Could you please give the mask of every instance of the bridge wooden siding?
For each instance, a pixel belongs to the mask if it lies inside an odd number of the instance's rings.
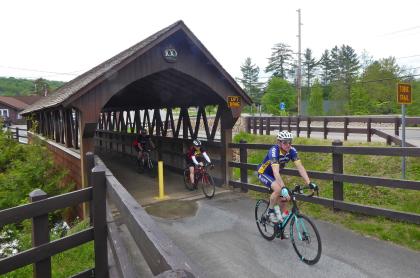
[[[415,181],[396,179],[352,175],[343,173],[344,165],[343,154],[395,156],[420,157],[420,148],[404,147],[344,147],[341,141],[337,140],[330,146],[318,146],[294,145],[295,148],[301,152],[327,153],[332,155],[333,172],[307,171],[309,176],[314,179],[329,180],[333,182],[333,199],[317,197],[307,198],[303,196],[298,196],[299,200],[320,204],[333,209],[361,213],[376,216],[382,216],[393,219],[418,224],[420,224],[420,215],[418,214],[398,211],[357,204],[344,201],[344,192],[343,188],[344,182],[403,189],[420,190],[420,181]],[[267,193],[270,191],[265,187],[248,183],[248,170],[257,171],[257,164],[252,164],[247,162],[248,153],[248,149],[263,150],[267,150],[273,145],[265,144],[248,144],[244,141],[241,143],[232,143],[228,145],[231,148],[239,149],[240,157],[240,161],[230,161],[228,166],[240,169],[240,181],[229,181],[230,186],[239,187],[244,191],[251,190]],[[283,175],[299,176],[297,169],[288,169],[286,168],[281,170]]]
[[[344,140],[347,140],[350,133],[361,134],[366,134],[367,142],[371,142],[372,135],[376,135],[385,139],[388,145],[392,143],[399,145],[401,144],[401,139],[397,137],[399,134],[399,129],[401,126],[401,117],[370,117],[348,116],[298,116],[275,116],[271,117],[247,117],[246,131],[249,133],[258,134],[265,134],[269,135],[272,130],[281,130],[286,129],[290,131],[295,130],[299,138],[301,132],[306,132],[308,138],[310,138],[312,132],[322,132],[326,140],[328,133],[332,132],[343,133]],[[385,123],[394,124],[394,136],[392,136],[372,127],[374,123],[378,124]],[[420,117],[406,117],[406,125],[420,125]],[[365,127],[355,128],[357,127],[349,127],[349,123],[357,123],[365,125]],[[343,125],[343,127],[328,127],[328,123],[338,123]],[[313,126],[313,122],[323,122],[322,126]],[[301,122],[306,122],[306,125],[302,126]],[[407,142],[407,146],[416,147],[408,143]]]

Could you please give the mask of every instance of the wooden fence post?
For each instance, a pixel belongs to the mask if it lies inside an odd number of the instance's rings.
[[[344,140],[346,141],[348,137],[348,128],[349,120],[346,116],[344,119]]]
[[[85,169],[87,177],[88,185],[89,186],[91,187],[92,186],[91,181],[91,177],[92,169],[93,169],[95,165],[94,158],[94,154],[91,152],[87,152],[86,155],[86,160]],[[93,219],[94,215],[93,210],[94,210],[93,206],[93,202],[90,202],[89,207],[89,219],[91,227],[93,224]]]
[[[49,231],[48,214],[45,214],[32,218],[32,246],[35,247],[49,242]],[[37,262],[33,264],[33,277],[38,278],[51,278],[51,258],[48,258]],[[29,194],[29,201],[34,202],[45,199],[47,198],[47,194],[43,191],[39,189],[36,189]]]
[[[371,142],[371,134],[372,136],[371,123],[372,119],[370,118],[368,118],[367,123],[367,142]]]
[[[343,154],[338,152],[336,147],[339,147],[343,145],[343,142],[339,140],[334,140],[332,143],[333,148],[332,157],[332,165],[334,177],[333,178],[333,200],[336,200],[343,201],[343,182],[341,181],[336,181],[336,174],[343,174]]]
[[[259,117],[259,135],[263,135],[263,122],[264,118],[263,117]]]
[[[311,130],[311,120],[309,116],[307,119],[307,138],[310,138]]]
[[[93,188],[93,207],[94,215],[93,219],[94,229],[94,241],[95,263],[95,277],[108,277],[108,264],[107,241],[107,234],[106,211],[106,188],[105,169],[103,165],[98,165],[93,168],[91,172],[91,184]]]
[[[292,117],[288,116],[288,131],[291,132],[291,118]]]
[[[253,134],[256,134],[256,129],[257,123],[256,125],[257,121],[256,117],[253,117]]]
[[[279,119],[279,131],[282,131],[283,128],[282,125],[283,118],[281,116]]]
[[[271,122],[269,117],[266,117],[266,135],[270,135],[270,130],[271,128],[270,123],[271,125],[270,121]]]
[[[251,128],[251,119],[252,118],[248,117],[246,119],[246,124],[245,129],[247,133],[251,133],[250,126]]]
[[[397,117],[395,119],[394,129],[396,137],[397,136],[399,136],[399,129],[400,123],[400,119],[401,118]]]
[[[300,133],[300,116],[297,116],[296,119],[296,129],[297,137],[299,137]]]
[[[247,148],[241,146],[240,149],[240,163],[247,163]],[[245,168],[240,168],[240,174],[241,182],[244,183],[248,183],[248,170]],[[248,188],[246,188],[242,187],[241,190],[243,192],[248,192]],[[244,140],[240,140],[240,144],[244,144],[248,142]]]
[[[20,128],[16,127],[16,139],[18,143],[19,141],[19,129]]]
[[[327,139],[328,129],[327,124],[328,126],[328,122],[327,118],[324,118],[324,122],[323,127],[324,131],[323,129],[324,133],[324,139]]]

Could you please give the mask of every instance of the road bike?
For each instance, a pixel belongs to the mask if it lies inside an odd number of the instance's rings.
[[[155,178],[157,175],[157,168],[156,168],[154,163],[151,159],[150,154],[151,150],[148,149],[143,151],[141,156],[139,160],[138,158],[137,161],[138,171],[141,173],[147,172],[150,177]]]
[[[209,166],[213,169],[213,165],[208,164],[203,166],[195,167],[194,176],[194,180],[195,178],[194,184],[191,184],[190,177],[190,171],[188,166],[184,169],[184,173],[183,174],[185,187],[190,191],[197,189],[199,185],[200,185],[205,196],[210,199],[214,196],[215,192],[215,186],[214,181],[211,175],[206,171]]]
[[[308,197],[313,196],[315,191],[318,196],[318,187],[310,195],[303,194],[304,189],[314,189],[309,186],[296,185],[293,190],[288,189],[291,200],[293,205],[290,213],[284,218],[282,222],[274,223],[271,222],[268,215],[269,201],[263,199],[257,200],[255,211],[255,218],[258,229],[261,234],[265,239],[270,241],[276,238],[285,239],[284,232],[288,223],[290,222],[290,236],[294,249],[301,260],[308,265],[316,264],[319,260],[321,255],[322,249],[321,239],[318,231],[314,223],[306,216],[300,213],[298,206],[297,207],[296,195],[301,194]]]

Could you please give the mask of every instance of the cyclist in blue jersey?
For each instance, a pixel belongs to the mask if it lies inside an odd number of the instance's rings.
[[[305,168],[299,158],[296,149],[291,145],[292,143],[293,135],[287,131],[280,131],[277,136],[277,144],[272,146],[269,150],[266,156],[262,162],[258,167],[258,178],[264,185],[273,190],[273,192],[270,197],[270,201],[268,213],[270,221],[276,223],[283,220],[275,215],[274,207],[276,204],[280,204],[281,211],[285,211],[286,207],[286,201],[290,200],[289,193],[281,177],[280,172],[289,161],[293,161],[295,165],[306,184],[314,186],[311,188],[317,188],[317,185],[311,182]]]

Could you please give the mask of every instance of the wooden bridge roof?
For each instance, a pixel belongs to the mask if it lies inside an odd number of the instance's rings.
[[[110,78],[110,76],[161,42],[178,32],[182,31],[190,41],[194,43],[194,48],[200,52],[202,57],[205,57],[205,61],[200,58],[200,63],[211,64],[214,68],[214,74],[220,75],[220,79],[226,81],[235,93],[243,98],[244,103],[250,104],[252,102],[250,98],[240,87],[233,78],[229,75],[204,46],[194,35],[182,21],[178,21],[173,24],[163,29],[83,74],[68,82],[53,93],[25,109],[21,114],[26,114],[41,110],[62,106],[67,108],[74,101],[102,82]],[[140,79],[123,89],[111,99],[104,109],[114,107],[123,108],[127,108],[135,102],[135,96],[133,92],[141,89],[147,88],[148,92],[147,97],[142,98],[141,107],[137,104],[136,108],[161,108],[171,104],[172,107],[177,106],[199,105],[201,101],[207,104],[217,104],[208,102],[212,99],[209,96],[213,93],[212,89],[191,77],[176,70],[170,69],[159,73],[151,74],[150,76]],[[199,91],[201,96],[193,104],[184,102],[191,98],[192,94]],[[177,97],[177,91],[180,97],[179,91],[183,91],[182,98]],[[124,97],[118,97],[124,94]]]

